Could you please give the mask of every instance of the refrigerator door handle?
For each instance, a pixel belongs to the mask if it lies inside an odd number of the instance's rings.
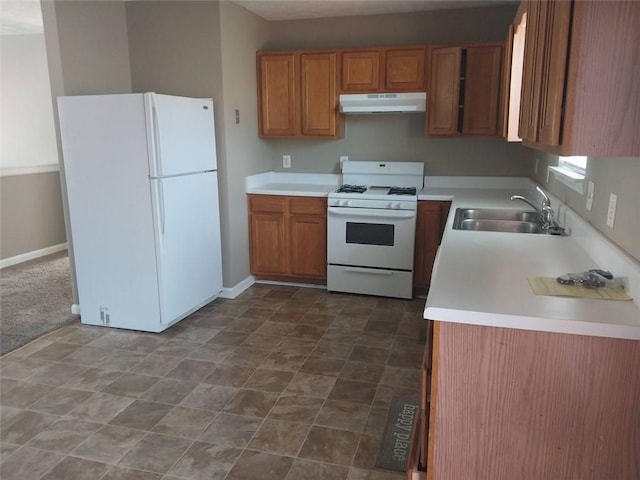
[[[165,208],[165,204],[163,183],[162,179],[158,180],[159,201],[160,217],[161,231],[161,235],[164,236],[165,232],[165,219],[166,215]]]
[[[154,150],[153,148],[154,157],[155,177],[162,177],[162,160],[160,136],[160,128],[158,111],[155,102],[153,94],[150,95],[151,101],[152,116],[153,128]]]

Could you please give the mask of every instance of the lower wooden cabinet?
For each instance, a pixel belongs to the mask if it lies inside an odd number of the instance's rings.
[[[427,474],[429,479],[605,479],[628,480],[640,478],[640,376],[640,342],[633,340],[535,331],[434,321],[429,422],[427,433]]]
[[[259,279],[268,280],[297,281],[295,282],[326,284],[326,208],[326,199],[318,197],[297,197],[262,195],[248,195],[251,273]]]
[[[441,241],[449,211],[451,202],[447,201],[419,201],[416,222],[416,238],[414,258],[414,294],[420,295],[425,294],[429,287],[432,269],[436,254]]]

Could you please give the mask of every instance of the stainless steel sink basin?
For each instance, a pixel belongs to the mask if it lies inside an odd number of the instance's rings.
[[[523,211],[504,209],[462,209],[458,208],[454,218],[453,228],[461,230],[505,232],[514,233],[526,233],[541,234],[546,233],[542,228],[539,216],[536,211]]]

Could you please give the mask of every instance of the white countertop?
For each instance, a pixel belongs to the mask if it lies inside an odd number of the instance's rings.
[[[337,189],[341,182],[341,175],[327,174],[313,174],[278,172],[267,172],[260,174],[251,176],[246,178],[246,194],[253,194],[294,196],[325,197],[331,192]]]
[[[622,263],[617,261],[600,264],[583,247],[583,225],[578,225],[580,220],[568,215],[567,219],[575,226],[576,234],[565,237],[512,233],[453,230],[452,225],[456,207],[530,209],[525,205],[512,202],[508,198],[514,194],[523,194],[534,200],[534,194],[523,190],[522,185],[512,189],[502,185],[498,188],[425,187],[418,198],[425,200],[452,200],[452,205],[433,273],[423,317],[435,320],[469,324],[640,340],[640,310],[636,302],[583,299],[534,295],[526,278],[533,275],[555,277],[568,272],[578,273],[594,268],[610,269],[616,274],[637,275],[638,264],[622,254]],[[599,243],[598,249],[618,247]],[[611,259],[617,252],[606,252],[606,258]],[[628,272],[620,272],[621,265],[628,266]],[[557,208],[559,204],[552,199],[552,205]],[[609,263],[615,263],[618,270],[613,268]],[[636,282],[638,278],[630,277],[630,281]],[[594,231],[589,235],[600,235]]]
[[[418,196],[419,200],[452,200],[452,206],[434,268],[423,317],[440,321],[531,330],[640,340],[640,264],[626,255],[583,220],[551,197],[561,225],[571,227],[571,235],[564,237],[541,235],[452,230],[455,209],[464,207],[530,209],[526,204],[509,201],[510,195],[519,194],[536,200],[533,182],[525,178],[491,177],[425,177],[425,186]],[[534,275],[555,277],[569,272],[578,273],[592,268],[610,269],[614,274],[629,277],[629,292],[636,297],[633,302],[583,299],[533,295],[526,277]],[[281,172],[266,172],[246,178],[246,192],[266,195],[325,196],[341,184],[341,176],[330,174],[301,174]]]

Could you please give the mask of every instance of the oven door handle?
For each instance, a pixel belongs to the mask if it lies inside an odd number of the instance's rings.
[[[369,268],[346,267],[344,267],[344,272],[359,273],[364,273],[378,275],[389,276],[393,275],[393,271],[385,270],[381,270]]]
[[[387,219],[408,219],[416,217],[416,211],[377,210],[339,207],[336,208],[328,207],[328,212],[330,215],[350,217],[380,218]]]

